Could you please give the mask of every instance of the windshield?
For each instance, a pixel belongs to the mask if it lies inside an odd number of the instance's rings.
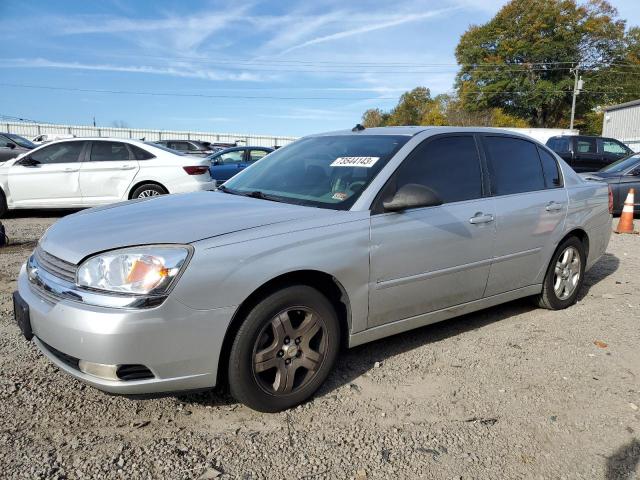
[[[363,191],[394,154],[409,140],[410,136],[374,135],[341,135],[303,138],[266,156],[225,183],[223,190],[229,193],[249,194],[279,201],[342,210],[350,208]]]
[[[600,170],[601,172],[610,173],[619,173],[631,168],[636,164],[640,162],[640,154],[634,154],[630,156],[619,160],[605,167]]]
[[[6,133],[8,134],[3,134],[8,138],[14,143],[24,148],[32,149],[36,147],[37,146],[30,141],[25,138],[15,134]]]

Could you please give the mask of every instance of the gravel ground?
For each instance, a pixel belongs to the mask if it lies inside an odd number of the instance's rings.
[[[0,249],[0,469],[2,478],[139,478],[210,479],[410,478],[572,478],[640,478],[640,277],[640,236],[613,236],[607,253],[588,274],[578,305],[559,313],[536,309],[525,299],[366,345],[344,352],[328,382],[311,402],[282,414],[261,414],[250,410],[220,392],[138,399],[106,395],[60,373],[21,337],[12,319],[11,297],[18,271],[42,233],[57,218],[35,212],[3,221],[15,245]]]

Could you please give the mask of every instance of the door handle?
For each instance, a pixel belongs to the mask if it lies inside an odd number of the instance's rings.
[[[80,170],[78,168],[66,167],[68,168],[64,168],[64,172],[76,172]]]
[[[559,211],[563,209],[563,204],[552,201],[547,204],[545,208],[546,211],[549,212]]]
[[[469,219],[469,223],[474,224],[478,224],[489,223],[494,221],[494,216],[491,214],[485,214],[481,212],[477,212],[474,216]]]
[[[135,166],[129,165],[124,165],[120,167],[120,170],[130,170],[135,168]]]

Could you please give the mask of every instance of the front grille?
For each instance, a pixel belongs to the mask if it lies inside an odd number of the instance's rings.
[[[153,374],[148,368],[143,365],[120,365],[117,370],[117,376],[122,380],[128,381],[135,380],[141,380],[154,378]]]
[[[70,283],[75,283],[76,269],[76,265],[73,264],[60,259],[46,252],[39,246],[37,246],[34,252],[34,258],[40,267],[49,273]]]
[[[44,342],[40,339],[41,344],[53,355],[66,365],[79,371],[79,359],[64,353],[52,347]]]

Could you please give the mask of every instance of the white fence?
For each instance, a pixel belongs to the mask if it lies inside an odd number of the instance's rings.
[[[113,137],[139,139],[144,139],[148,141],[155,141],[165,139],[184,139],[226,143],[238,143],[243,145],[260,146],[282,146],[294,141],[297,137],[261,135],[234,133],[226,133],[160,130],[107,127],[81,126],[37,123],[15,122],[9,122],[1,121],[0,126],[0,131],[18,134],[30,139],[44,133],[63,134],[69,134],[81,137]]]

